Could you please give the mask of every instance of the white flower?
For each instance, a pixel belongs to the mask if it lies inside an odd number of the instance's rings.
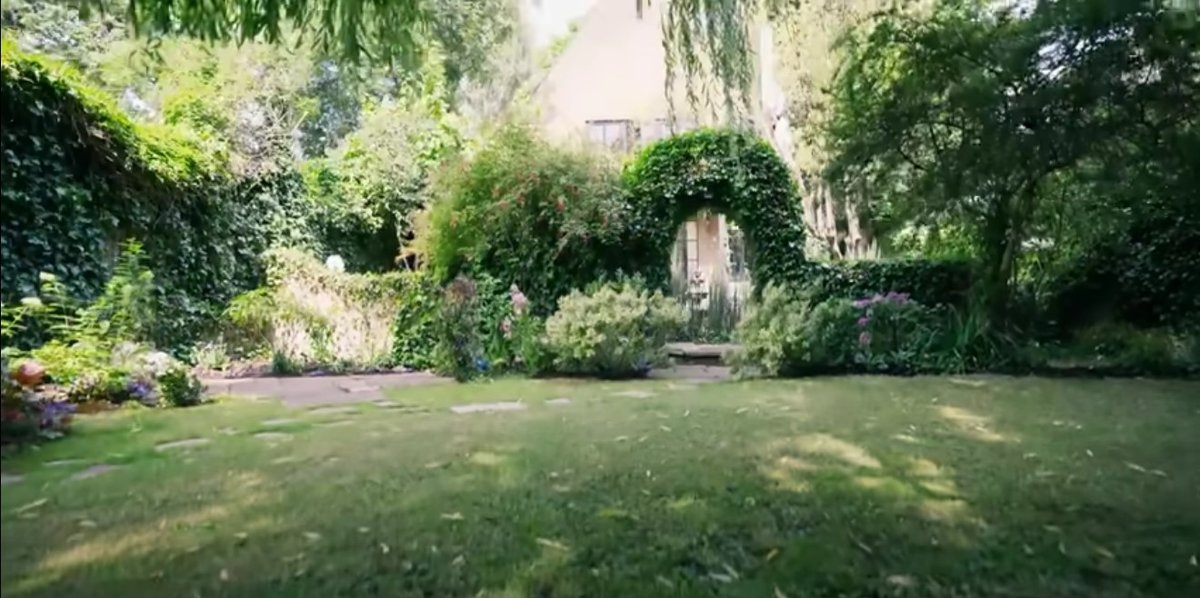
[[[336,272],[345,272],[345,263],[342,257],[335,254],[336,255],[331,255],[326,259],[325,263],[328,268]]]

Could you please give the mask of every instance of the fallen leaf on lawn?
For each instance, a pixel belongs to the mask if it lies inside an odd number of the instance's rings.
[[[1053,525],[1043,525],[1043,529],[1048,532],[1053,533],[1061,533],[1061,528],[1057,526]]]
[[[672,582],[661,575],[657,575],[656,578],[656,582],[664,586],[669,589],[673,589],[674,585]]]
[[[305,538],[311,541],[316,541],[321,539],[321,535],[316,532],[305,532],[304,534]]]
[[[614,441],[619,442],[621,442],[629,440],[628,436],[623,435],[615,438]]]
[[[1114,554],[1110,551],[1103,547],[1098,546],[1093,549],[1097,554],[1101,556],[1111,560],[1116,558]]]
[[[459,512],[454,512],[452,513],[445,513],[441,514],[441,518],[446,520],[459,521],[464,519],[464,516]]]
[[[727,575],[716,573],[709,573],[709,577],[714,580],[724,583],[731,583],[733,580],[733,578]]]
[[[380,542],[382,543],[379,543],[379,547],[382,554],[388,554],[390,551],[390,547],[385,543]]]
[[[670,427],[664,425],[660,425],[659,428],[663,431],[668,433],[672,431]]]
[[[682,417],[686,418],[690,416],[690,408],[689,410],[685,410],[685,411],[682,416]]]
[[[725,569],[726,573],[734,579],[739,579],[740,575],[727,563],[722,563],[723,568]]]
[[[1027,544],[1023,544],[1023,551],[1024,551],[1026,555],[1033,555],[1034,553],[1034,549]]]
[[[1058,550],[1061,554],[1065,555],[1067,554],[1066,549],[1064,543],[1060,541],[1058,544]]]
[[[436,469],[445,467],[447,464],[443,462],[430,462],[423,465],[427,469]]]
[[[356,530],[360,533],[368,533],[370,530],[370,528],[363,526]]]
[[[735,414],[742,414],[750,410],[749,409],[748,407],[741,407],[735,411]]]
[[[569,550],[568,546],[560,542],[553,540],[545,538],[537,538],[536,540],[538,544],[548,547],[564,551]]]
[[[1161,477],[1167,477],[1167,475],[1164,471],[1156,469],[1152,470],[1149,470],[1135,463],[1129,462],[1125,462],[1126,466],[1131,469],[1138,472],[1143,473],[1160,476]]]
[[[886,578],[887,583],[900,587],[907,588],[915,587],[916,582],[910,575],[891,575]]]
[[[773,594],[774,598],[787,598],[787,595],[775,584]]]
[[[1086,453],[1089,457],[1094,457],[1094,453],[1090,449],[1088,449],[1087,448]]]
[[[20,507],[13,512],[18,514],[35,509],[47,503],[49,498],[41,498]]]
[[[452,566],[460,566],[465,563],[465,559],[464,555],[459,554],[451,563]]]
[[[80,521],[78,525],[85,528],[94,528],[98,526],[95,521],[85,519]]]
[[[1190,560],[1190,564],[1194,567],[1200,566],[1198,563],[1197,557],[1196,555],[1192,555]]]
[[[648,438],[648,436],[642,436],[637,439],[638,444],[639,443],[642,443],[646,441]]]
[[[767,554],[765,559],[768,563],[778,556],[780,550],[776,548],[772,548]]]
[[[224,582],[229,581],[230,577],[228,570],[222,568],[219,573],[219,579]]]

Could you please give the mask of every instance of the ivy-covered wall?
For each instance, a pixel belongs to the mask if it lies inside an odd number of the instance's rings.
[[[84,301],[96,296],[109,276],[121,241],[134,237],[143,243],[146,265],[153,271],[160,316],[153,335],[161,347],[178,347],[204,331],[234,293],[257,286],[263,275],[258,257],[281,224],[276,216],[285,210],[279,195],[265,190],[271,181],[233,182],[219,153],[208,152],[175,128],[137,124],[122,113],[108,95],[87,85],[72,68],[21,52],[7,39],[2,48],[0,159],[2,298],[7,305],[35,291],[39,272],[57,273],[75,297]]]

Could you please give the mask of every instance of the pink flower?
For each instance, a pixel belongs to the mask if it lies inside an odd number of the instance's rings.
[[[857,325],[860,327],[865,327],[870,323],[870,318],[866,316],[862,316],[857,321]]]
[[[528,306],[528,299],[521,291],[517,285],[513,284],[510,288],[510,296],[514,312],[518,317],[524,314]]]
[[[859,344],[864,347],[869,345],[871,341],[872,336],[869,331],[862,331],[859,336]]]

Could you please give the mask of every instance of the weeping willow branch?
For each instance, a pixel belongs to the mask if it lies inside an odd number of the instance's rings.
[[[745,116],[750,106],[755,70],[754,51],[750,35],[750,26],[758,13],[761,3],[768,3],[772,0],[670,0],[667,5],[663,28],[667,73],[665,87],[670,110],[675,111],[673,90],[678,76],[683,75],[688,103],[695,109],[702,104],[712,109],[713,94],[710,85],[717,83],[726,117],[735,122]]]
[[[84,12],[107,9],[116,4],[124,4],[126,19],[137,36],[153,38],[166,35],[183,35],[211,42],[242,42],[257,40],[278,43],[291,39],[288,32],[299,32],[303,44],[307,39],[324,55],[337,56],[350,63],[369,62],[392,67],[415,68],[423,57],[423,43],[434,20],[432,0],[124,0],[75,0]],[[755,72],[750,27],[760,8],[769,8],[783,0],[658,0],[665,3],[664,36],[667,63],[666,98],[673,100],[672,90],[679,75],[684,77],[687,99],[694,109],[703,104],[712,107],[712,84],[717,86],[727,117],[741,116],[749,106]],[[652,0],[633,0],[639,16]],[[461,0],[466,11],[475,0]]]

